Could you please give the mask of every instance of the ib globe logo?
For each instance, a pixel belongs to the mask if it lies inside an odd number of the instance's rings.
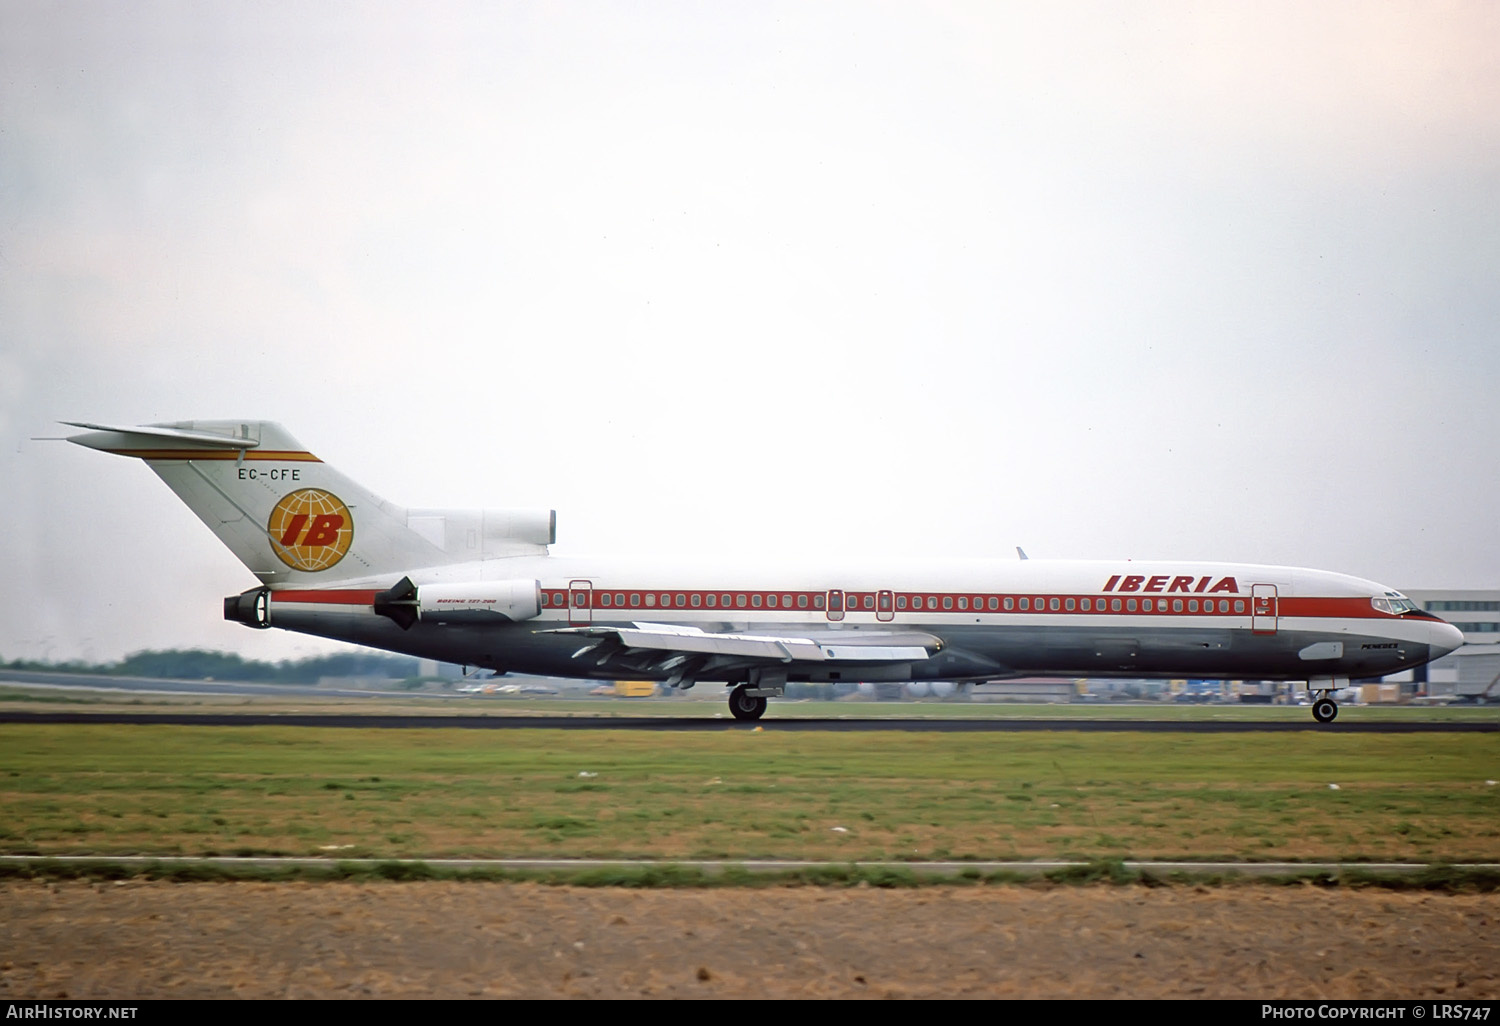
[[[314,572],[328,569],[338,563],[347,553],[352,543],[353,533],[352,517],[348,508],[338,497],[322,489],[308,488],[288,494],[277,503],[270,516],[267,528],[273,550],[283,563],[297,570]]]

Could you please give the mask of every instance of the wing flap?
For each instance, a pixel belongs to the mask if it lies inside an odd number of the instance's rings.
[[[616,638],[626,648],[701,654],[787,662],[903,662],[925,660],[943,646],[937,637],[917,632],[822,632],[801,636],[710,632],[682,625],[636,623],[630,626],[599,626],[564,628],[545,633],[572,633]]]

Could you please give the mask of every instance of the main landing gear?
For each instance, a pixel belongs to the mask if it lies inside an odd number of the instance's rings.
[[[750,695],[748,685],[742,683],[733,688],[729,696],[730,711],[736,720],[745,721],[759,720],[767,708],[767,698],[763,695]]]

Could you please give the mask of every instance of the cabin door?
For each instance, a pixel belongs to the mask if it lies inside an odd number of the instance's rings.
[[[592,586],[590,580],[572,580],[569,584],[568,600],[569,620],[571,626],[586,626],[592,623]]]
[[[832,589],[827,592],[826,599],[826,616],[829,621],[843,621],[845,613],[845,599],[844,592],[840,589]]]
[[[1252,619],[1252,634],[1274,635],[1277,631],[1279,611],[1277,586],[1270,584],[1253,584],[1252,589],[1251,607]]]

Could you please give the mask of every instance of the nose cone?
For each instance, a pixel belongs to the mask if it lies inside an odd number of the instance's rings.
[[[1461,630],[1446,622],[1439,621],[1429,624],[1429,639],[1430,659],[1438,659],[1454,651],[1464,644],[1464,638]]]

